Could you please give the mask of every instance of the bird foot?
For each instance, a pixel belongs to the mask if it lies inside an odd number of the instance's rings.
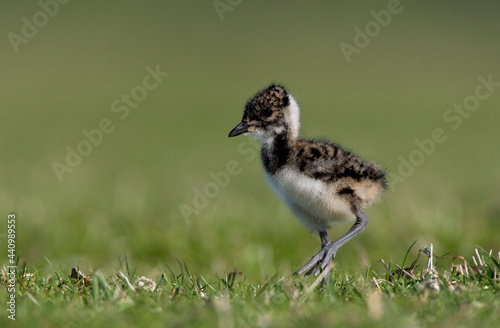
[[[294,273],[294,275],[299,275],[305,272],[306,277],[314,272],[314,276],[316,276],[321,272],[325,270],[330,270],[329,265],[335,257],[338,247],[336,244],[331,242],[331,243],[324,245],[320,251],[315,255],[301,268]]]

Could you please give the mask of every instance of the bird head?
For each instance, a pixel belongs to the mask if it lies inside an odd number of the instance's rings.
[[[267,88],[259,92],[251,99],[246,104],[242,120],[229,134],[229,138],[243,134],[249,135],[263,141],[273,138],[284,133],[286,133],[290,138],[298,138],[299,122],[299,109],[297,104],[293,97],[281,86],[272,84]]]

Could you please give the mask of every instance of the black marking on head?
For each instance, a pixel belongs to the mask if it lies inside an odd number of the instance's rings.
[[[263,116],[268,117],[272,115],[273,113],[272,109],[270,108],[265,108],[262,112]]]
[[[274,112],[279,111],[289,105],[289,97],[287,92],[283,86],[277,85],[272,84],[267,88],[259,92],[251,99],[247,103],[245,107],[244,117],[250,120],[254,120],[263,117],[270,117]]]

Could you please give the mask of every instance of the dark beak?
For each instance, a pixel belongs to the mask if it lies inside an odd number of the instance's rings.
[[[233,129],[231,131],[228,136],[228,137],[232,137],[240,135],[248,131],[248,126],[247,122],[243,121],[242,121]]]

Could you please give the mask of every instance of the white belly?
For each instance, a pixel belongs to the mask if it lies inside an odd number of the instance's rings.
[[[273,187],[282,198],[299,220],[302,223],[313,232],[316,232],[328,229],[332,222],[348,220],[352,219],[356,216],[352,213],[349,203],[337,195],[334,186],[309,177],[299,172],[289,169],[283,169],[272,175],[267,174],[267,177]]]

